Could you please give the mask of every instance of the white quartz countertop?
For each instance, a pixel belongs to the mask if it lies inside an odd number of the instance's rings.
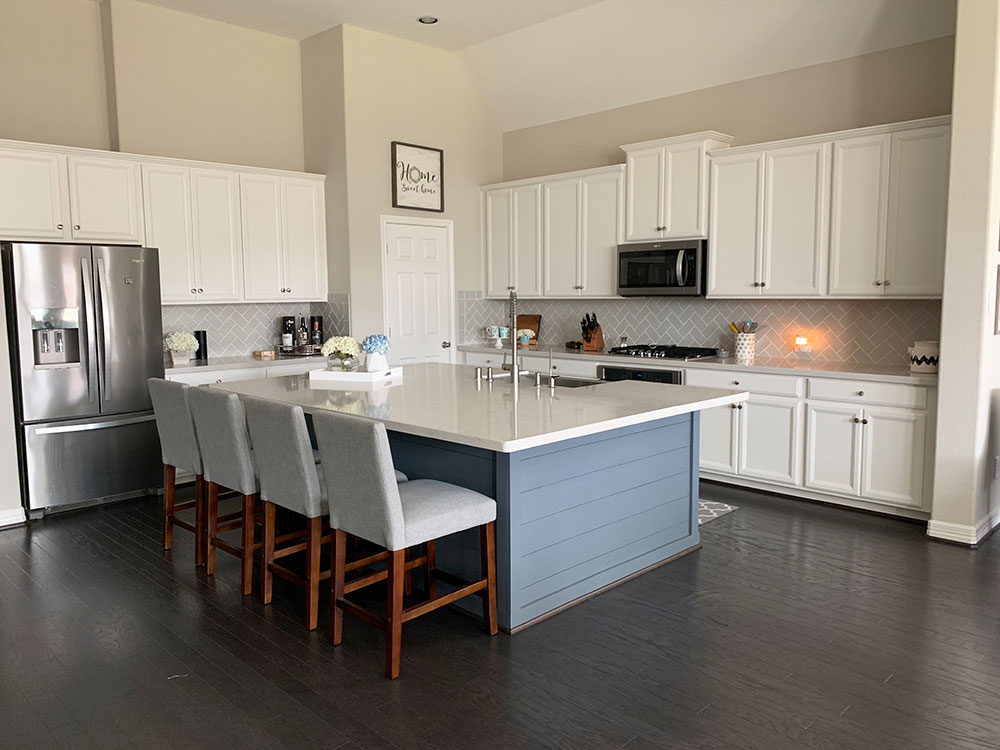
[[[311,362],[325,362],[327,357],[319,356],[296,356],[265,360],[258,359],[251,355],[229,357],[210,357],[204,360],[191,360],[189,365],[171,366],[168,359],[165,363],[165,373],[179,373],[189,371],[203,371],[207,372],[249,368],[270,367],[299,364]]]
[[[907,365],[892,366],[849,362],[797,360],[774,358],[756,358],[752,364],[739,363],[734,359],[711,358],[686,361],[682,360],[652,359],[608,354],[604,352],[574,352],[561,347],[553,347],[553,358],[592,361],[597,363],[644,368],[682,368],[715,369],[793,375],[810,375],[835,378],[901,383],[912,385],[937,386],[937,374],[918,374],[910,372]],[[472,345],[458,346],[460,351],[502,356],[506,353],[509,358],[509,348],[497,349],[493,347]],[[519,356],[548,356],[548,347],[536,350],[519,349]]]
[[[536,388],[533,384],[521,383],[516,403],[510,381],[476,381],[474,367],[436,363],[404,365],[402,377],[393,382],[367,389],[312,380],[306,374],[217,384],[210,387],[242,395],[300,405],[308,413],[331,411],[381,420],[389,430],[507,453],[747,400],[749,394],[741,391],[629,381],[603,383],[576,388]]]

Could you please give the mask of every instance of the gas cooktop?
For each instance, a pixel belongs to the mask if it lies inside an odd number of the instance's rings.
[[[713,348],[697,347],[688,347],[672,345],[658,345],[647,344],[643,345],[634,345],[615,347],[609,350],[610,354],[647,358],[661,358],[687,360],[706,358],[717,356],[717,350]]]

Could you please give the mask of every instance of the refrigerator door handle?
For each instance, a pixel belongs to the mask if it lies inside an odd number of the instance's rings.
[[[111,324],[107,296],[108,285],[104,259],[100,257],[96,259],[98,274],[98,305],[100,309],[102,323],[101,338],[102,356],[101,368],[103,376],[102,389],[104,401],[111,401],[111,368],[110,364],[111,356],[110,337],[111,333],[110,328]]]
[[[89,257],[80,259],[83,292],[82,303],[84,320],[85,344],[81,349],[81,354],[86,357],[85,366],[87,385],[88,399],[90,403],[94,403],[96,383],[97,379],[95,345],[96,340],[95,323],[95,312],[91,307],[94,300],[91,265]]]
[[[139,416],[110,421],[106,421],[48,427],[42,427],[35,429],[34,435],[43,435],[58,434],[80,432],[125,426],[139,423],[148,422],[155,420],[155,415],[150,414],[148,415]]]

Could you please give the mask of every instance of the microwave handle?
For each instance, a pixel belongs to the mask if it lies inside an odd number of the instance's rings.
[[[686,279],[685,280],[686,273],[684,262],[685,250],[680,250],[677,255],[675,272],[677,280],[677,285],[684,288]]]

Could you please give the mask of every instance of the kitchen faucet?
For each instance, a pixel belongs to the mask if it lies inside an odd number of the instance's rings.
[[[519,371],[517,351],[517,342],[518,340],[516,327],[517,317],[516,319],[517,297],[515,289],[511,286],[509,298],[510,329],[511,353],[512,358],[511,369],[511,375],[513,394],[515,400],[518,396],[519,376]]]

